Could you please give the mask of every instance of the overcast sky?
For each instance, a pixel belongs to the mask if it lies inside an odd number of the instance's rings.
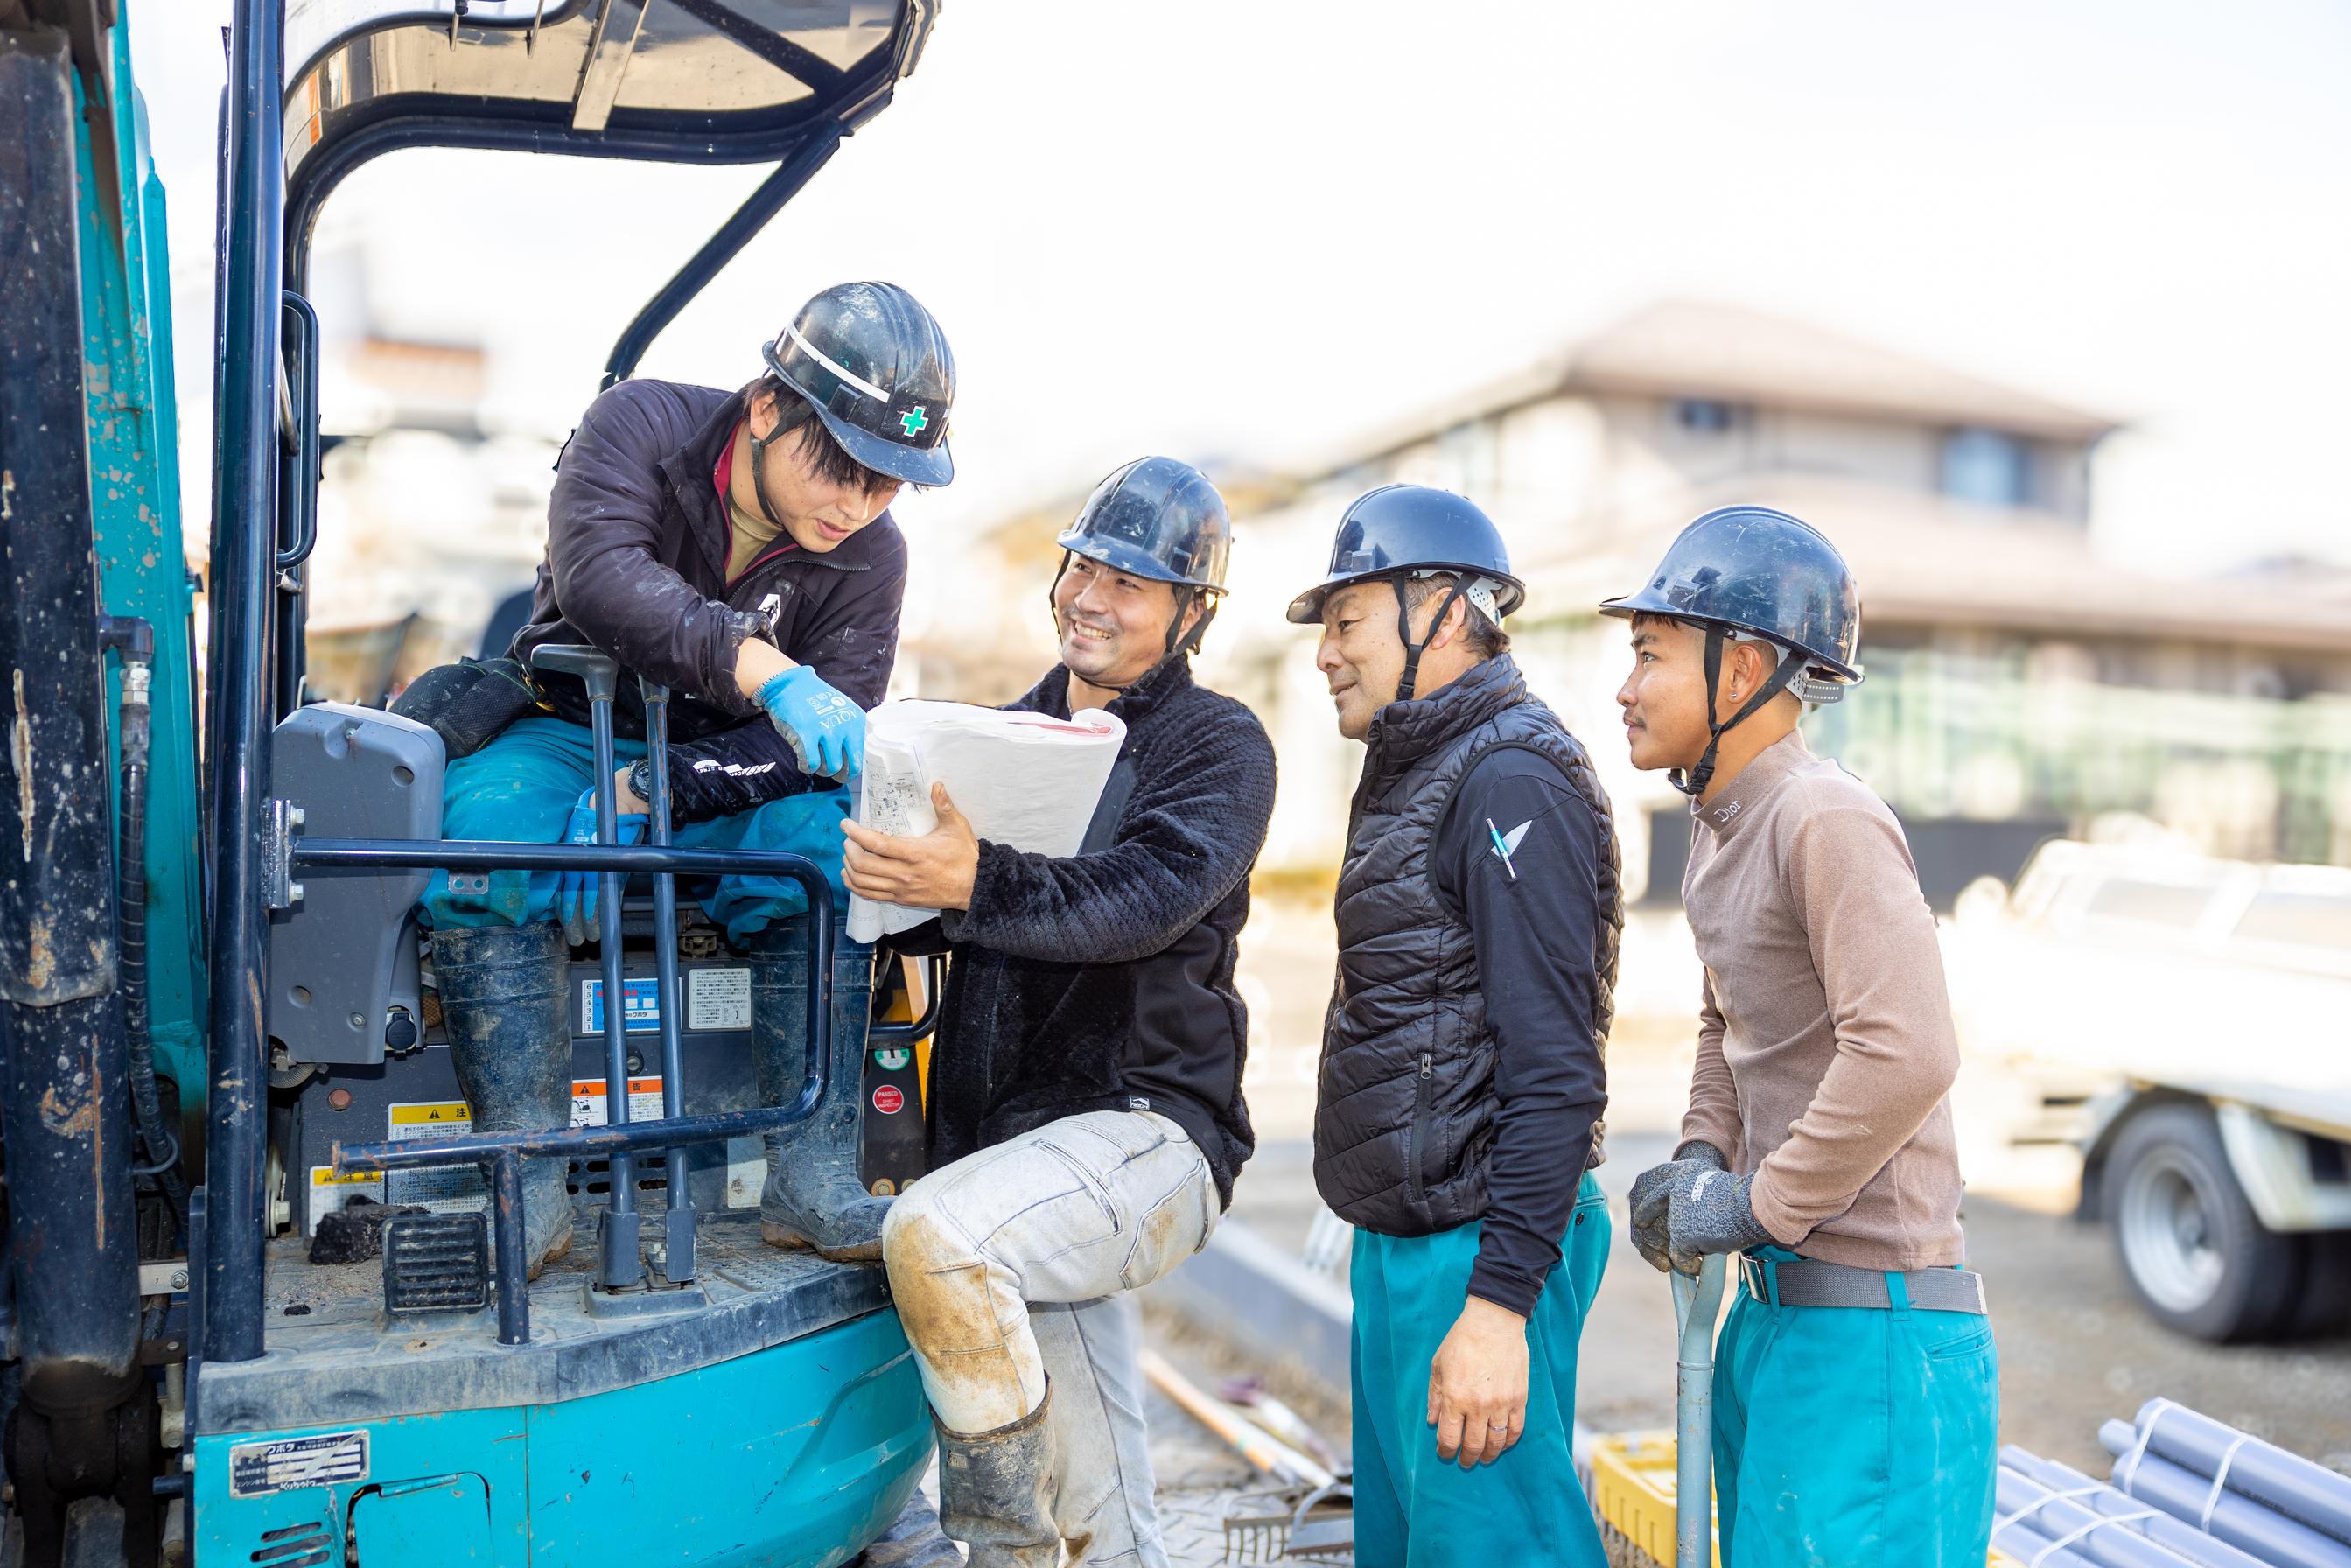
[[[2097,525],[2107,549],[2182,572],[2289,549],[2351,559],[2345,476],[2351,256],[2351,8],[2325,3],[2116,3],[1538,5],[950,0],[918,73],[653,349],[642,373],[735,384],[755,373],[758,346],[807,294],[846,277],[883,277],[907,285],[943,321],[959,357],[956,486],[901,507],[920,537],[1075,488],[1145,450],[1281,469],[1532,360],[1662,295],[1718,299],[1800,319],[2130,421],[2100,462]],[[458,152],[405,152],[360,171],[329,204],[321,247],[361,242],[383,330],[490,347],[496,419],[559,435],[572,424],[621,327],[764,173]],[[127,7],[172,214],[182,407],[199,479],[208,468],[213,148],[225,0],[133,0]]]

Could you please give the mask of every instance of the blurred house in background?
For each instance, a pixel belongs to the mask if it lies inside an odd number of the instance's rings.
[[[481,341],[421,340],[373,308],[366,278],[367,246],[358,239],[321,250],[313,284],[324,337],[321,423],[324,446],[319,542],[308,570],[308,684],[317,696],[374,703],[428,668],[474,653],[497,603],[532,582],[545,543],[547,505],[557,446],[538,436],[500,432],[484,415],[495,365]]]
[[[1612,697],[1626,664],[1623,625],[1593,613],[1599,599],[1634,589],[1685,521],[1734,500],[1782,507],[1823,529],[1849,557],[1863,587],[1865,685],[1806,721],[1813,744],[1869,779],[1905,817],[1929,895],[1941,905],[1978,874],[2013,875],[2034,842],[2112,811],[2144,813],[2219,855],[2351,862],[2351,595],[2342,579],[2273,568],[2193,583],[2138,573],[2102,554],[2090,530],[2092,453],[2116,422],[1806,327],[1719,306],[1671,302],[1648,308],[1533,371],[1365,440],[1294,483],[1250,477],[1226,489],[1241,524],[1231,592],[1202,663],[1203,674],[1252,704],[1275,735],[1283,786],[1261,872],[1275,880],[1319,880],[1336,869],[1359,749],[1336,737],[1310,632],[1284,625],[1283,605],[1322,572],[1334,524],[1350,498],[1384,482],[1429,483],[1472,496],[1500,523],[1531,589],[1510,631],[1532,685],[1587,742],[1616,800],[1629,887],[1673,900],[1688,833],[1685,805],[1660,779],[1630,771]],[[1079,504],[1073,497],[990,529],[966,601],[1017,619],[1019,673],[952,693],[1000,701],[1038,668],[1054,531]],[[967,635],[958,639],[967,674],[979,668]]]

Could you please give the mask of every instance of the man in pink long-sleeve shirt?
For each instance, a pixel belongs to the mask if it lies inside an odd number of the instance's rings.
[[[1676,1157],[1640,1177],[1631,1195],[1635,1244],[1656,1267],[1694,1272],[1707,1253],[1736,1253],[1740,1290],[1717,1344],[1714,1442],[1721,1561],[1731,1568],[1891,1563],[1972,1567],[1986,1556],[1993,1497],[1998,1364],[1978,1278],[1963,1270],[1959,1176],[1948,1096],[1959,1063],[1936,931],[1898,821],[1865,784],[1809,751],[1797,727],[1805,702],[1834,701],[1858,681],[1858,593],[1842,558],[1821,534],[1785,513],[1741,506],[1708,513],[1687,527],[1642,591],[1601,607],[1631,622],[1634,669],[1619,693],[1635,766],[1664,769],[1693,800],[1693,835],[1683,897],[1705,972],[1698,1061]]]

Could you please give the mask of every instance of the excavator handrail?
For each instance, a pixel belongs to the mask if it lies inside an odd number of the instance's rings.
[[[287,850],[290,865],[310,872],[430,868],[462,872],[587,870],[612,873],[774,875],[799,883],[810,914],[808,1066],[797,1096],[785,1104],[576,1128],[465,1134],[444,1139],[334,1145],[333,1166],[338,1174],[487,1164],[489,1167],[500,1343],[527,1343],[530,1333],[520,1160],[528,1156],[605,1157],[612,1164],[616,1181],[626,1181],[628,1155],[775,1132],[812,1115],[826,1090],[831,1051],[830,977],[836,934],[831,888],[820,867],[806,856],[783,852],[700,850],[663,845],[529,844],[486,841],[357,840],[297,838]],[[663,987],[665,1010],[676,994],[674,984]]]

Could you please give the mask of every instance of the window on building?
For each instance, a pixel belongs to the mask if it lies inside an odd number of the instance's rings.
[[[1715,399],[1684,398],[1674,401],[1674,419],[1682,429],[1703,434],[1719,434],[1729,431],[1735,423],[1736,410],[1730,402]]]
[[[1955,499],[1988,506],[2016,507],[2027,502],[2028,456],[2022,441],[2007,433],[1973,427],[1951,431],[1944,437],[1941,458],[1941,491]]]

